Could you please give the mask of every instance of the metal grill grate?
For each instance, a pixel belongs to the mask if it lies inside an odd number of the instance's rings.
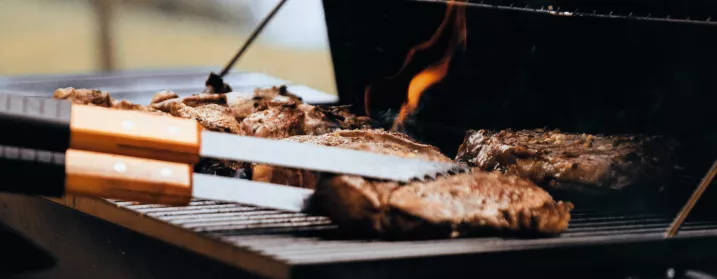
[[[197,233],[212,238],[217,238],[223,241],[290,264],[315,264],[351,261],[398,259],[420,256],[452,255],[466,253],[479,253],[523,249],[533,249],[595,243],[607,240],[614,241],[639,238],[644,239],[661,239],[676,213],[668,210],[661,213],[639,210],[625,212],[594,209],[577,209],[573,212],[569,229],[559,237],[523,239],[515,237],[480,237],[445,240],[405,241],[355,240],[328,239],[323,238],[319,235],[331,235],[336,228],[327,218],[311,216],[298,213],[289,213],[229,203],[203,200],[195,200],[189,206],[177,207],[154,205],[141,205],[130,202],[113,201],[116,205]],[[683,226],[680,235],[707,230],[717,230],[717,220],[688,220]]]

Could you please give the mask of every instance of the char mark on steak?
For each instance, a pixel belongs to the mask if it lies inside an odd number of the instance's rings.
[[[343,175],[322,180],[318,186],[312,202],[315,212],[326,215],[343,229],[358,234],[392,239],[419,238],[451,238],[489,232],[502,232],[552,234],[559,234],[567,229],[573,204],[568,202],[557,202],[545,191],[528,180],[495,172],[476,171],[441,177],[427,182],[415,182],[404,185],[394,182],[379,182],[358,177]]]
[[[676,162],[674,157],[676,145],[673,140],[660,136],[618,135],[613,136],[564,133],[557,130],[549,131],[541,129],[514,131],[506,130],[495,132],[484,130],[469,130],[459,149],[456,160],[484,170],[497,170],[529,179],[548,189],[573,190],[619,190],[633,186],[647,186],[657,190],[668,181]]]

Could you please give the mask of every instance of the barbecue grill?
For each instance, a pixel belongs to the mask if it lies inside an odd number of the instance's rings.
[[[625,7],[643,7],[633,14],[618,10],[610,14],[592,0],[588,9],[571,1],[570,14],[559,14],[557,3],[534,1],[518,4],[487,2],[468,4],[468,50],[457,55],[463,63],[446,80],[427,91],[415,122],[432,124],[409,130],[412,135],[439,146],[449,156],[454,154],[466,128],[533,128],[542,126],[595,133],[668,133],[687,143],[689,160],[682,162],[687,171],[680,182],[686,192],[667,197],[616,197],[610,205],[576,204],[569,230],[558,237],[543,238],[493,235],[447,240],[403,241],[360,240],[344,236],[326,218],[198,199],[188,206],[176,207],[67,196],[53,202],[150,236],[266,278],[396,278],[473,277],[491,275],[573,274],[586,279],[585,269],[602,270],[624,274],[647,267],[664,266],[686,267],[712,262],[717,254],[711,247],[717,243],[717,218],[703,200],[673,238],[665,239],[665,232],[716,156],[717,132],[703,124],[714,118],[710,108],[716,101],[717,80],[711,79],[717,59],[715,36],[717,27],[708,17],[715,7],[683,6],[699,18],[648,15],[647,11],[667,13],[669,8],[658,9],[648,3],[633,2]],[[310,103],[352,103],[356,112],[364,113],[364,90],[368,84],[395,73],[410,48],[430,36],[441,21],[445,6],[444,1],[324,1],[340,98],[290,83],[288,88]],[[171,89],[183,95],[201,91],[206,71],[184,72],[92,75],[12,79],[0,84],[0,90],[38,96],[64,86],[99,88],[111,92],[115,98],[146,104],[156,90]],[[242,72],[230,74],[225,80],[237,90],[281,84],[285,81],[254,73]],[[371,103],[371,116],[391,115],[399,108],[406,91],[380,97]],[[30,230],[24,221],[8,217],[10,211],[2,209],[0,216],[11,225]],[[11,208],[20,204],[11,195],[1,195],[2,203]],[[433,53],[422,59],[431,60]]]

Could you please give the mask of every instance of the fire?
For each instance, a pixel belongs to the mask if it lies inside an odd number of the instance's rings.
[[[411,81],[408,88],[408,92],[407,101],[402,106],[398,116],[395,120],[393,126],[393,131],[401,128],[409,114],[417,108],[420,98],[425,90],[445,77],[447,72],[450,60],[450,56],[443,59],[439,63],[424,70],[415,76]]]
[[[393,131],[402,128],[408,116],[417,109],[421,97],[428,88],[442,80],[447,74],[455,49],[460,46],[465,51],[467,34],[465,10],[465,5],[457,4],[457,0],[451,0],[447,4],[446,14],[440,26],[430,39],[417,45],[410,50],[405,59],[402,68],[390,80],[400,75],[411,61],[416,53],[434,47],[440,40],[448,35],[449,40],[444,51],[443,57],[436,63],[427,67],[412,78],[408,86],[407,98],[406,102],[402,105],[398,117],[394,120],[393,127]],[[371,90],[370,85],[366,90],[365,95],[366,109],[368,114],[368,103]],[[447,35],[446,32],[453,32]]]

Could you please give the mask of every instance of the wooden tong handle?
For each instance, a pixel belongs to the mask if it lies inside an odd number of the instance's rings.
[[[180,205],[187,205],[192,199],[192,177],[193,169],[191,165],[187,164],[168,162],[77,150],[67,150],[65,164],[65,193],[70,194],[108,198],[157,204]]]
[[[174,117],[149,114],[144,112],[110,109],[98,107],[79,105],[72,105],[70,125],[71,129],[70,148],[75,149],[122,155],[190,164],[195,164],[199,161],[200,139],[201,128],[195,120]]]
[[[63,153],[68,149],[84,150],[192,164],[199,162],[200,139],[201,128],[196,120],[150,114],[145,112],[114,109],[85,105],[75,105],[68,101],[20,96],[0,93],[0,130],[5,131],[0,138],[0,144],[10,146]]]

